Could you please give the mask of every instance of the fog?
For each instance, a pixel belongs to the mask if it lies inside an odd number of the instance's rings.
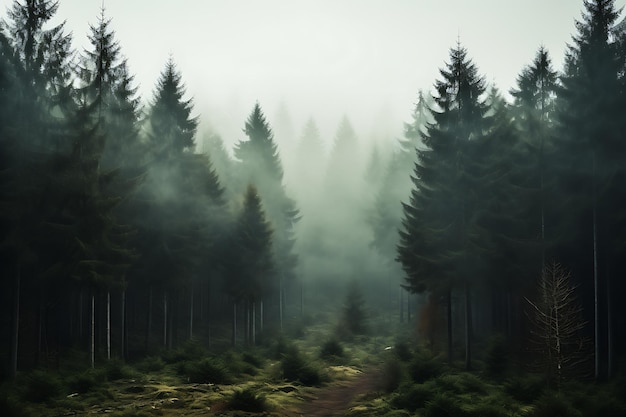
[[[489,81],[497,83],[505,93],[511,88],[520,69],[531,60],[539,45],[544,45],[551,53],[556,68],[560,68],[575,19],[580,17],[580,2],[570,0],[511,2],[492,0],[471,1],[399,0],[390,2],[353,0],[341,1],[264,1],[226,0],[166,2],[107,0],[104,4],[125,56],[129,59],[129,71],[135,75],[141,97],[148,101],[161,68],[171,54],[183,75],[189,94],[193,96],[203,124],[218,130],[229,149],[241,138],[241,125],[255,101],[259,101],[275,127],[282,104],[287,105],[297,135],[310,116],[317,121],[323,141],[329,147],[337,126],[344,115],[348,115],[362,140],[369,140],[373,134],[384,140],[400,135],[420,89],[430,89],[448,55],[448,49],[460,39]],[[62,0],[56,19],[67,21],[67,28],[73,32],[75,46],[79,49],[87,44],[88,23],[94,23],[100,12],[102,1]],[[276,136],[281,148],[294,139]]]
[[[1,277],[9,290],[1,295],[3,333],[12,335],[0,347],[11,354],[9,374],[36,366],[44,351],[78,346],[94,368],[97,354],[111,358],[111,331],[119,358],[141,358],[197,340],[207,348],[255,347],[258,335],[267,344],[280,344],[286,327],[325,323],[344,341],[354,341],[343,304],[367,305],[369,319],[382,328],[393,322],[437,355],[447,349],[448,364],[464,348],[467,370],[471,369],[472,345],[487,345],[491,336],[501,333],[516,355],[532,343],[523,311],[550,256],[572,267],[572,293],[581,285],[581,305],[573,329],[589,332],[588,322],[595,318],[595,372],[609,374],[615,368],[611,349],[625,351],[626,339],[611,334],[625,322],[611,289],[623,290],[623,259],[626,224],[624,220],[624,79],[626,34],[608,27],[624,19],[620,8],[599,24],[580,11],[592,3],[584,1],[363,1],[181,1],[175,5],[144,1],[88,1],[32,2],[44,10],[29,14],[24,3],[16,0],[0,26],[0,184]],[[424,312],[423,319],[406,326],[403,315]],[[555,264],[553,270],[569,281],[569,273]],[[65,21],[63,30],[49,30]]]

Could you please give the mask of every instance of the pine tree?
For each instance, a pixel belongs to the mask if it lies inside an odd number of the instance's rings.
[[[476,270],[475,259],[476,244],[473,240],[476,233],[475,214],[477,181],[472,177],[473,147],[483,137],[486,127],[487,108],[481,98],[485,90],[483,78],[479,76],[476,66],[467,57],[467,52],[459,43],[450,53],[450,63],[440,71],[442,79],[435,83],[437,94],[435,102],[439,109],[433,115],[435,123],[429,126],[424,142],[425,148],[418,150],[418,160],[415,166],[410,202],[404,204],[404,215],[397,258],[407,275],[406,284],[408,289],[413,292],[429,291],[446,297],[448,305],[448,353],[450,360],[452,354],[451,291],[456,288],[462,288],[465,294],[466,366],[471,367],[471,297],[470,290]]]
[[[265,204],[268,219],[273,226],[274,231],[273,248],[275,267],[275,276],[278,288],[278,315],[282,327],[284,301],[286,286],[294,280],[297,257],[294,250],[295,241],[294,228],[299,219],[299,211],[294,200],[287,195],[283,182],[283,171],[281,162],[271,129],[259,104],[256,103],[253,110],[245,123],[244,132],[248,139],[237,142],[234,152],[236,157],[241,163],[241,171],[245,182],[254,185]]]
[[[584,1],[585,10],[581,20],[576,22],[577,33],[568,49],[564,74],[561,78],[562,86],[559,92],[558,112],[557,116],[558,126],[556,148],[559,185],[559,198],[567,204],[570,221],[561,223],[561,230],[580,230],[580,234],[571,239],[569,245],[564,245],[563,252],[572,263],[574,275],[593,277],[595,346],[595,378],[602,376],[606,363],[605,349],[610,347],[605,341],[603,333],[610,332],[610,326],[605,326],[600,314],[604,308],[602,302],[610,276],[605,273],[618,274],[622,267],[620,260],[622,253],[613,243],[624,233],[615,226],[623,195],[622,179],[623,162],[626,157],[626,144],[624,140],[620,105],[623,101],[622,83],[623,73],[620,45],[612,32],[619,13],[613,0]],[[587,225],[586,229],[580,229],[579,224]]]

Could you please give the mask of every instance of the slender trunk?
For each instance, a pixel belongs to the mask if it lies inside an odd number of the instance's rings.
[[[280,330],[283,331],[283,294],[282,277],[282,273],[279,280],[279,309],[279,314]]]
[[[193,281],[191,285],[190,296],[190,311],[189,332],[189,338],[192,339],[193,337],[193,330],[194,310],[194,296]]]
[[[83,347],[84,345],[84,338],[83,340],[84,329],[83,316],[84,312],[83,289],[81,288],[79,295],[79,337],[80,343]]]
[[[90,358],[91,368],[95,368],[95,296],[93,292],[91,295],[91,303],[90,336]]]
[[[263,331],[264,323],[264,302],[262,299],[260,302],[260,308],[259,327],[259,331],[261,332]]]
[[[251,345],[255,347],[256,341],[256,303],[252,301],[251,312],[252,318],[251,339]]]
[[[411,294],[407,292],[407,322],[411,323]]]
[[[236,344],[237,324],[237,306],[236,301],[233,301],[233,307],[232,328],[232,346],[236,348]]]
[[[611,292],[610,283],[610,276],[611,275],[607,274],[606,284],[607,296],[607,333],[608,355],[607,377],[608,379],[612,378],[613,360],[613,345],[612,314]]]
[[[17,375],[18,363],[19,335],[20,311],[20,297],[21,275],[21,263],[18,259],[16,262],[15,277],[14,302],[13,305],[12,341],[11,364],[11,375],[12,379],[15,379]]]
[[[598,247],[597,242],[598,238],[597,233],[597,213],[596,180],[596,162],[595,151],[592,155],[592,216],[593,238],[593,268],[594,290],[594,345],[595,367],[594,375],[596,380],[599,378],[600,358],[599,351],[599,319],[598,286]]]
[[[111,360],[111,308],[110,291],[107,291],[107,299],[106,322],[106,333],[107,353],[107,360]]]
[[[404,310],[403,291],[401,285],[399,288],[398,298],[399,296],[399,304],[400,322],[403,323],[404,323]]]
[[[453,290],[449,289],[446,294],[447,300],[447,324],[448,358],[448,363],[452,365],[453,352],[452,347],[453,349],[453,343],[452,320],[452,291]]]
[[[151,285],[149,287],[148,302],[147,321],[146,325],[145,346],[145,351],[148,352],[149,350],[149,345],[151,336],[152,322],[153,299],[153,289]]]
[[[467,371],[471,370],[471,356],[472,326],[472,313],[471,296],[470,287],[468,281],[465,284],[465,349],[466,347],[465,367]]]
[[[302,278],[300,281],[301,285],[300,286],[300,317],[303,318],[304,300],[304,284]]]
[[[163,298],[163,307],[164,311],[163,324],[163,345],[166,349],[167,348],[167,344],[168,338],[167,339],[168,332],[168,328],[167,324],[168,320],[168,306],[167,293],[164,289]]]
[[[246,300],[245,305],[245,316],[246,320],[245,325],[245,345],[249,346],[251,338],[250,339],[251,333],[251,317],[250,306],[250,302]]]
[[[120,345],[121,351],[121,356],[122,360],[126,360],[126,352],[127,350],[126,341],[126,291],[127,290],[123,289],[121,295],[121,323],[120,321],[121,329],[121,341]]]

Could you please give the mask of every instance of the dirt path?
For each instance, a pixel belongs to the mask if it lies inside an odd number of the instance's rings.
[[[380,371],[376,369],[370,369],[351,379],[320,389],[312,400],[305,403],[301,407],[293,416],[312,417],[323,417],[344,416],[349,409],[354,399],[359,396],[367,394],[376,390],[380,381]]]

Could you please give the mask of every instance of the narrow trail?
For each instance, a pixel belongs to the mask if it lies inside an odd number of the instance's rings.
[[[349,409],[354,399],[358,397],[375,391],[378,389],[380,381],[380,371],[377,369],[369,369],[356,377],[325,388],[320,389],[312,400],[303,404],[298,411],[294,413],[290,413],[290,416],[307,417],[325,417],[344,416]]]

